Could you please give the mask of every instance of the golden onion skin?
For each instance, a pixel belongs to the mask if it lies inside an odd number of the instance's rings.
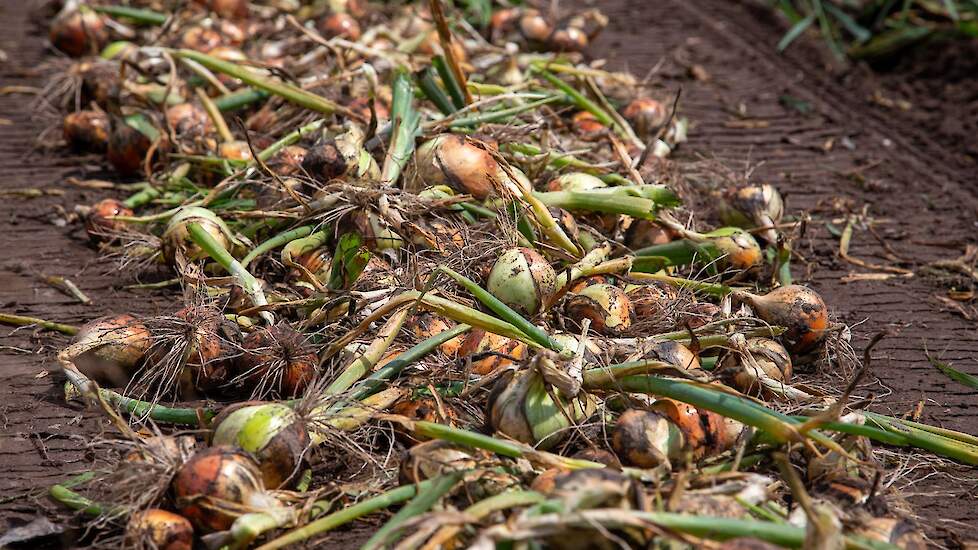
[[[190,521],[182,516],[162,509],[153,508],[148,510],[138,511],[130,516],[126,529],[125,542],[127,547],[151,550],[193,550],[193,527]]]
[[[142,321],[128,314],[121,314],[96,319],[82,326],[72,341],[73,345],[91,344],[91,348],[72,359],[78,370],[96,382],[114,387],[125,387],[131,379],[133,374],[144,359],[152,344],[152,336],[150,331]]]
[[[82,110],[66,114],[63,120],[63,135],[69,146],[78,151],[99,153],[105,151],[108,145],[110,126],[110,119],[104,112],[95,110]]]
[[[631,408],[619,417],[612,431],[612,448],[622,463],[641,468],[653,468],[678,457],[684,445],[682,432],[662,413]]]
[[[229,529],[244,507],[259,503],[254,496],[265,493],[261,473],[258,466],[247,453],[228,447],[210,447],[197,452],[180,467],[171,483],[178,511],[199,529],[205,532],[222,531]]]
[[[824,340],[829,325],[827,305],[813,289],[800,285],[789,285],[775,289],[764,295],[755,295],[747,293],[738,293],[739,297],[750,306],[761,319],[772,325],[783,326],[788,330],[780,337],[791,353],[804,353],[812,350]]]
[[[526,354],[527,348],[523,342],[487,332],[482,329],[473,328],[466,335],[457,351],[458,357],[463,360],[467,357],[493,351],[497,354],[489,354],[484,357],[473,359],[472,364],[472,372],[479,375],[486,375],[497,371],[513,364],[513,358],[520,361]]]
[[[631,302],[625,292],[614,286],[607,284],[594,284],[574,293],[568,297],[565,307],[565,311],[569,318],[579,323],[585,318],[590,319],[592,329],[599,333],[611,336],[618,336],[627,331],[632,325],[634,318]]]

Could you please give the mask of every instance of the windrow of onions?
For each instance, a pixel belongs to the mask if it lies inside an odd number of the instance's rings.
[[[138,291],[168,295],[172,306],[149,315],[123,311],[85,323],[59,355],[71,392],[106,414],[134,452],[105,462],[87,484],[58,484],[50,492],[132,546],[171,550],[333,544],[323,535],[369,514],[398,509],[364,524],[365,548],[550,547],[798,547],[820,538],[826,547],[886,548],[924,544],[891,483],[877,484],[882,467],[872,446],[915,447],[967,464],[978,464],[978,442],[970,436],[847,407],[861,389],[841,390],[854,365],[847,327],[835,322],[817,289],[792,281],[790,230],[798,218],[770,182],[722,180],[690,187],[682,178],[689,156],[675,155],[689,127],[670,83],[611,71],[581,55],[608,22],[597,10],[571,11],[564,4],[326,2],[202,0],[174,5],[137,1],[124,4],[67,2],[51,23],[50,44],[72,60],[49,87],[49,102],[64,109],[62,146],[103,157],[117,173],[114,196],[78,208],[94,250],[141,278]],[[119,499],[110,480],[122,477],[140,498]]]

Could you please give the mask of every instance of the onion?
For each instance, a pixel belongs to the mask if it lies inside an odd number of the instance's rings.
[[[226,407],[213,421],[214,429],[211,440],[212,445],[233,447],[250,453],[259,465],[264,486],[271,488],[280,488],[295,477],[311,442],[305,422],[293,409],[281,403],[242,402]]]
[[[308,152],[303,146],[291,145],[284,148],[275,155],[268,164],[273,171],[280,176],[285,177],[296,175],[301,170],[304,159]]]
[[[223,43],[223,37],[216,30],[203,26],[192,26],[185,31],[181,36],[180,40],[183,47],[205,53],[209,53]]]
[[[487,290],[505,304],[522,313],[535,315],[547,304],[557,291],[555,271],[542,255],[534,249],[522,247],[508,249],[502,253],[493,266],[488,277]]]
[[[745,393],[755,394],[764,387],[758,379],[765,379],[785,384],[790,383],[792,372],[792,365],[790,356],[784,346],[774,340],[766,338],[751,338],[746,341],[744,352],[732,350],[725,355],[720,364],[719,370],[733,386]],[[744,356],[743,352],[749,353],[753,359],[753,362]]]
[[[770,227],[761,234],[770,243],[777,242],[777,231],[772,227],[782,219],[784,211],[784,205],[781,195],[775,187],[769,184],[751,185],[728,189],[724,194],[719,206],[719,211],[721,219],[725,224],[745,228]]]
[[[249,4],[248,0],[207,0],[208,8],[222,18],[229,19],[243,19],[248,17],[249,13]]]
[[[161,550],[193,550],[193,527],[189,520],[180,515],[161,509],[153,508],[133,513],[130,517],[126,528],[125,541],[125,547],[130,548]]]
[[[648,136],[667,121],[669,113],[664,105],[660,102],[651,98],[636,98],[629,103],[621,113],[631,124],[639,135]]]
[[[239,140],[233,140],[235,141],[224,142],[219,145],[218,150],[218,154],[221,158],[230,160],[245,161],[253,159],[251,149],[247,142]]]
[[[321,19],[317,25],[317,28],[321,34],[327,38],[341,37],[353,41],[358,41],[361,36],[361,29],[359,24],[351,15],[344,13],[333,13]]]
[[[609,284],[595,284],[586,287],[568,297],[565,307],[565,311],[569,318],[579,323],[585,318],[590,319],[592,328],[599,333],[607,335],[620,335],[631,326],[634,316],[630,300],[622,290]]]
[[[447,473],[473,469],[478,466],[477,455],[478,451],[459,446],[447,441],[437,439],[420,443],[409,448],[400,465],[400,476],[402,481],[406,483],[417,483]]]
[[[456,425],[457,415],[452,407],[446,403],[438,401],[431,397],[411,398],[407,397],[400,400],[391,407],[391,414],[403,416],[413,420],[418,420],[438,423],[452,426]],[[430,439],[423,436],[418,436],[409,431],[402,428],[397,425],[394,433],[408,446]]]
[[[587,111],[581,111],[572,116],[572,125],[575,131],[585,137],[594,137],[594,135],[604,132],[607,128],[591,113]]]
[[[547,185],[547,191],[567,191],[578,192],[591,191],[606,188],[607,184],[603,181],[595,176],[581,172],[573,172],[563,174],[551,180]]]
[[[529,41],[541,43],[545,42],[550,38],[554,31],[553,27],[539,11],[534,9],[525,9],[519,20],[519,28],[522,35]]]
[[[254,397],[270,394],[282,397],[295,397],[302,394],[316,375],[318,363],[318,357],[315,351],[308,345],[304,336],[285,323],[280,323],[273,326],[256,330],[245,337],[242,343],[242,352],[235,362],[235,382],[246,386]]]
[[[123,387],[128,384],[136,368],[147,354],[152,341],[150,331],[143,322],[128,314],[102,317],[85,324],[73,338],[71,347],[79,349],[80,353],[71,359],[80,372],[97,382],[115,387]]]
[[[667,318],[672,312],[678,299],[678,294],[674,287],[664,283],[653,282],[649,284],[637,285],[628,285],[624,290],[631,303],[637,322],[654,322],[660,319]]]
[[[455,323],[435,315],[429,312],[422,312],[413,316],[407,320],[406,326],[418,340],[425,340],[452,329]],[[462,345],[463,336],[457,336],[439,345],[438,349],[445,355],[450,358],[455,357]]]
[[[553,468],[548,468],[535,477],[529,488],[533,491],[548,495],[554,490],[556,478],[568,471],[555,467]]]
[[[689,404],[669,399],[661,399],[652,404],[652,410],[661,413],[673,423],[682,433],[685,450],[691,452],[693,460],[699,460],[705,457],[714,456],[733,447],[744,428],[740,423],[711,411],[698,409]]]
[[[363,210],[358,210],[351,216],[358,233],[362,236],[367,247],[374,251],[391,251],[395,252],[404,246],[404,242],[400,235],[392,229],[389,224],[374,212]]]
[[[561,396],[556,389],[548,390],[542,377],[535,369],[524,369],[514,373],[508,372],[499,378],[489,397],[487,417],[490,425],[494,430],[518,441],[536,446],[541,449],[550,449],[565,439],[571,426],[585,420],[592,415],[596,406],[592,397],[583,391],[571,399]]]
[[[683,308],[677,328],[683,328],[688,327],[694,329],[701,327],[715,320],[717,320],[721,313],[721,309],[715,304],[708,302],[696,302]]]
[[[929,547],[923,536],[909,522],[892,518],[872,518],[862,523],[864,524],[851,533],[873,541],[888,543],[904,550],[923,550]]]
[[[826,304],[814,290],[801,285],[789,285],[773,290],[765,295],[756,295],[745,292],[736,292],[735,296],[750,306],[759,318],[772,325],[784,326],[787,330],[781,338],[786,344],[787,349],[793,353],[803,353],[814,349],[825,337],[825,333],[828,326],[828,314]]]
[[[485,375],[496,372],[513,364],[513,358],[520,360],[526,355],[526,345],[518,340],[514,340],[493,333],[489,333],[480,328],[473,328],[466,335],[457,351],[459,358],[463,359],[470,356],[475,356],[489,352],[494,352],[485,357],[472,360],[472,372],[481,375]],[[496,354],[508,356],[504,357]]]
[[[613,453],[605,449],[590,447],[577,452],[571,457],[576,459],[585,460],[602,464],[610,468],[620,469],[622,465],[617,456]]]
[[[725,235],[712,237],[710,241],[723,256],[723,263],[737,271],[743,271],[761,265],[763,261],[763,253],[755,238],[749,233],[740,229],[736,229]]]
[[[63,131],[64,137],[69,146],[78,151],[87,152],[104,152],[108,146],[110,122],[109,118],[104,112],[96,110],[82,110],[67,114],[63,120]]]
[[[206,253],[196,245],[190,237],[188,228],[191,223],[197,223],[216,241],[226,249],[230,249],[232,244],[231,234],[224,221],[211,211],[202,207],[184,206],[170,218],[162,236],[162,250],[165,261],[173,266],[175,262],[179,265],[180,261],[194,261],[203,259],[208,257]]]
[[[282,506],[275,498],[266,492],[262,480],[262,474],[254,460],[245,452],[226,447],[217,446],[198,451],[178,470],[172,482],[172,486],[178,511],[198,528],[206,532],[228,530],[236,518],[246,513],[264,511]]]
[[[522,10],[519,8],[503,8],[501,9],[493,10],[489,23],[491,39],[495,42],[502,42],[505,36],[515,29],[522,15]]]
[[[133,211],[121,202],[112,198],[107,198],[96,203],[86,217],[85,222],[85,229],[90,239],[94,241],[104,239],[120,232],[126,227],[126,222],[110,219],[115,216],[133,216]]]
[[[52,21],[49,33],[49,39],[55,47],[70,56],[75,57],[98,53],[108,40],[108,33],[102,16],[86,7],[62,13]]]
[[[682,432],[661,413],[631,408],[619,417],[612,432],[612,448],[622,463],[642,468],[653,468],[679,457],[684,444]]]
[[[487,198],[493,192],[495,184],[507,180],[499,165],[489,151],[473,143],[461,135],[441,134],[426,142],[416,149],[414,161],[409,168],[406,189],[414,192],[435,185],[447,185],[460,192],[467,193],[480,200]]]
[[[624,237],[626,245],[633,250],[637,250],[642,248],[669,243],[674,239],[674,234],[669,230],[653,221],[641,219],[631,221],[626,231]]]
[[[648,359],[657,360],[671,365],[680,370],[702,373],[702,368],[698,356],[694,353],[686,346],[681,343],[669,340],[653,342],[650,348],[641,355],[641,359]]]
[[[186,102],[169,107],[166,111],[166,120],[169,127],[173,128],[176,136],[189,138],[191,139],[200,138],[205,136],[213,131],[213,123],[205,110],[195,104]]]
[[[107,147],[107,159],[116,171],[122,176],[131,176],[141,174],[146,156],[149,152],[152,142],[148,136],[121,118],[113,117],[111,127],[111,131]]]
[[[308,175],[324,183],[347,176],[376,181],[380,179],[380,170],[375,160],[363,148],[363,132],[354,126],[349,126],[346,131],[334,137],[325,137],[321,139],[307,151],[302,161],[302,167]]]
[[[570,51],[574,52],[583,50],[588,47],[589,40],[586,34],[578,28],[569,26],[564,28],[558,29],[551,34],[548,44],[551,48],[558,51]]]

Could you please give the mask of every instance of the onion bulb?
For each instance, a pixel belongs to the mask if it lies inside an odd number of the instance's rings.
[[[454,322],[445,319],[429,312],[422,312],[413,316],[407,320],[406,326],[415,337],[419,340],[426,340],[453,328]],[[439,345],[438,349],[447,357],[452,358],[458,353],[463,341],[463,336],[457,336]]]
[[[316,375],[318,363],[318,357],[315,351],[308,345],[304,336],[286,323],[280,323],[273,326],[256,330],[247,335],[242,342],[242,352],[236,359],[234,369],[236,374],[234,382],[245,385],[254,397],[269,395],[291,398],[302,394]]]
[[[214,429],[210,444],[236,448],[250,453],[259,465],[264,486],[271,488],[281,488],[291,479],[295,478],[305,453],[311,444],[305,423],[293,409],[282,403],[243,402],[226,407],[214,420]]]
[[[490,152],[460,135],[450,134],[441,134],[426,142],[416,149],[414,162],[410,164],[406,189],[414,192],[435,185],[447,185],[459,192],[467,193],[480,200],[484,199],[493,193],[495,184],[507,180],[499,165]]]
[[[678,299],[678,294],[674,287],[667,284],[654,282],[647,284],[626,286],[625,291],[632,305],[637,322],[653,322],[666,318],[671,315]]]
[[[472,355],[472,372],[479,375],[486,375],[500,370],[513,364],[514,360],[519,361],[525,356],[527,349],[523,342],[502,336],[477,328],[472,328],[466,335],[458,349],[458,355],[461,360]],[[486,357],[480,357],[483,353]]]
[[[716,413],[703,409],[699,409],[689,404],[670,399],[661,399],[652,404],[652,410],[661,413],[673,423],[683,435],[684,449],[692,454],[692,460],[699,460],[705,457],[714,456],[733,447],[744,428],[740,423]]]
[[[223,37],[214,29],[204,26],[194,25],[185,30],[181,36],[180,41],[183,47],[204,53],[208,53],[220,46],[223,42]]]
[[[555,388],[549,391],[541,375],[535,369],[524,369],[514,373],[509,371],[500,377],[489,396],[487,417],[493,429],[513,439],[544,449],[552,448],[566,438],[572,425],[582,422],[592,415],[596,407],[592,397],[584,391],[570,399],[563,397]]]
[[[581,172],[571,172],[560,175],[547,183],[547,191],[562,191],[583,192],[606,188],[607,184],[602,180],[593,175]]]
[[[223,19],[243,19],[248,17],[249,13],[249,4],[248,0],[207,0],[208,8]]]
[[[93,110],[82,110],[66,114],[63,120],[63,135],[69,146],[78,151],[85,152],[104,152],[108,146],[110,123],[109,117],[103,111]]]
[[[667,463],[679,457],[684,444],[683,435],[677,426],[661,413],[637,409],[629,409],[619,417],[612,432],[612,448],[622,463],[641,468],[652,468]]]
[[[347,39],[351,41],[358,41],[362,35],[359,23],[351,15],[344,13],[332,13],[321,19],[317,25],[317,28],[322,35],[327,38],[333,38],[338,37]]]
[[[268,164],[271,169],[278,175],[284,177],[292,176],[299,173],[302,168],[302,164],[308,152],[305,148],[297,145],[292,145],[283,148],[274,156]]]
[[[702,369],[699,357],[683,344],[672,340],[666,340],[653,342],[648,350],[641,355],[641,359],[648,359],[660,361],[671,365],[680,370],[696,373],[702,372]]]
[[[773,185],[767,184],[731,188],[724,193],[719,205],[720,219],[727,225],[745,228],[768,227],[762,234],[769,243],[774,243],[777,239],[777,231],[772,227],[782,219],[784,211],[784,205],[781,195]]]
[[[786,349],[781,344],[774,340],[766,338],[749,338],[743,351],[732,350],[725,355],[720,364],[719,370],[732,385],[744,393],[755,394],[763,388],[762,379],[785,384],[790,383],[792,372],[792,364],[790,356]],[[745,357],[743,353],[749,353],[751,358]]]
[[[49,33],[49,39],[54,46],[69,56],[78,57],[88,54],[97,54],[108,40],[108,33],[103,17],[85,6],[79,9],[61,13],[52,22]]]
[[[592,328],[599,333],[607,335],[619,335],[626,331],[632,324],[634,315],[630,300],[625,292],[614,286],[607,284],[593,284],[569,296],[565,306],[565,311],[569,318],[579,323],[585,318],[590,319]]]
[[[625,232],[624,239],[627,246],[633,250],[669,243],[673,240],[674,234],[669,230],[653,221],[641,219],[633,220]]]
[[[780,337],[786,344],[787,349],[793,353],[804,353],[813,349],[824,339],[828,324],[828,313],[826,304],[814,290],[801,285],[788,285],[773,290],[765,295],[756,295],[745,292],[738,292],[734,295],[750,306],[758,317],[772,325],[783,326],[788,330]]]
[[[400,465],[400,476],[402,481],[406,483],[416,483],[447,473],[458,471],[474,469],[478,464],[477,455],[478,451],[456,445],[447,441],[435,439],[410,447]]]
[[[346,127],[345,131],[335,136],[325,136],[306,151],[302,161],[302,168],[310,176],[323,183],[327,183],[339,178],[350,177],[372,181],[378,181],[381,176],[379,167],[371,155],[363,148],[364,134],[359,127],[352,124]]]
[[[172,128],[176,136],[193,139],[203,137],[213,131],[213,123],[205,110],[201,107],[193,103],[185,102],[169,107],[166,111],[165,117],[169,127]]]
[[[193,550],[193,527],[189,520],[180,515],[162,509],[153,508],[132,513],[128,521],[125,536],[125,547],[149,550]]]
[[[487,290],[505,304],[521,313],[535,315],[546,305],[556,292],[556,273],[547,260],[537,251],[530,248],[518,247],[509,249],[501,254],[493,266],[488,277]]]
[[[146,355],[152,342],[151,333],[143,322],[128,314],[121,314],[96,319],[82,326],[72,341],[72,348],[80,349],[80,353],[70,359],[81,373],[97,382],[115,387],[125,387],[129,382],[133,373]]]
[[[126,226],[125,222],[109,218],[117,216],[131,216],[135,213],[118,199],[106,198],[95,204],[85,218],[85,229],[90,239],[94,241],[109,238],[123,230]]]
[[[120,117],[112,117],[111,130],[107,147],[107,160],[122,177],[137,175],[142,171],[146,157],[152,144],[152,138],[134,125],[137,124],[147,130],[150,124],[146,118],[141,116],[142,122],[135,120],[135,116],[124,119]],[[135,121],[131,124],[128,119]]]
[[[226,249],[230,249],[232,244],[231,233],[223,220],[210,210],[204,208],[192,206],[184,206],[170,218],[162,236],[162,250],[164,259],[172,265],[179,260],[184,261],[194,261],[208,258],[207,254],[194,243],[189,234],[189,224],[198,223],[212,238]]]
[[[650,136],[652,132],[656,130],[667,121],[669,114],[665,106],[661,102],[651,98],[643,97],[645,98],[636,98],[629,103],[621,113],[629,122],[640,136]]]
[[[550,37],[554,29],[547,19],[537,10],[533,9],[524,10],[519,20],[519,28],[522,35],[529,41],[540,43],[546,42]]]
[[[893,518],[871,518],[863,523],[859,528],[853,530],[852,534],[860,536],[871,541],[877,541],[890,544],[898,548],[906,550],[923,550],[929,547],[925,539],[909,522]]]
[[[588,47],[589,40],[586,34],[581,30],[575,27],[569,26],[555,30],[549,39],[548,44],[553,50],[560,51],[569,51],[574,52],[583,50]]]
[[[407,397],[399,400],[391,407],[391,414],[403,416],[414,421],[427,421],[452,426],[456,424],[457,416],[453,408],[448,404],[430,397],[413,398]],[[409,431],[400,429],[395,425],[395,433],[406,445],[412,445],[430,439],[423,436],[418,436]]]
[[[763,264],[763,253],[755,238],[748,232],[738,229],[733,229],[723,235],[710,237],[710,241],[723,257],[723,263],[733,269],[739,271],[744,271]]]
[[[178,511],[198,528],[206,532],[228,530],[236,518],[246,513],[264,511],[282,507],[275,497],[266,492],[259,467],[247,453],[229,447],[215,446],[197,452],[178,470],[172,482],[172,487]]]
[[[572,116],[572,126],[576,132],[586,138],[593,137],[597,134],[603,133],[607,129],[605,125],[600,122],[593,114],[588,111],[581,111]]]
[[[388,222],[372,211],[364,210],[358,210],[351,216],[358,233],[362,236],[367,247],[374,251],[391,251],[395,252],[404,246],[404,241],[398,233],[391,228]]]

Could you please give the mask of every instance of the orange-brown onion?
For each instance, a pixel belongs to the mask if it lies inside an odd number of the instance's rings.
[[[212,132],[214,128],[213,123],[205,110],[201,107],[193,103],[185,102],[169,107],[166,111],[166,119],[168,126],[172,128],[176,136],[193,139],[202,137]]]
[[[242,342],[242,352],[236,359],[234,366],[234,381],[244,386],[245,391],[254,394],[253,390],[257,387],[263,387],[267,393],[281,397],[295,397],[301,395],[315,377],[318,365],[318,356],[303,335],[283,321],[275,325],[258,329],[247,335]]]
[[[429,140],[416,149],[414,161],[408,167],[406,189],[415,192],[434,185],[447,185],[459,192],[467,193],[480,200],[484,199],[494,192],[495,185],[506,180],[506,176],[493,156],[487,149],[474,143],[462,135],[450,134],[441,134]]]
[[[393,414],[403,416],[413,420],[427,421],[452,426],[456,425],[457,415],[452,406],[445,402],[437,400],[431,397],[423,397],[415,398],[405,397],[396,402],[390,409]],[[419,436],[407,430],[395,426],[395,434],[403,442],[408,445],[412,445],[430,439],[424,436]]]
[[[107,148],[107,160],[120,175],[126,177],[140,174],[144,166],[144,162],[152,144],[150,138],[120,118],[112,118],[111,130]]]
[[[908,521],[892,518],[871,518],[851,533],[870,540],[888,543],[904,550],[923,550],[929,547],[923,536]]]
[[[827,306],[819,294],[810,288],[800,285],[789,285],[775,289],[764,295],[756,295],[739,291],[736,296],[751,307],[759,318],[772,325],[783,326],[788,330],[780,337],[787,349],[793,353],[804,353],[812,350],[824,340],[829,323]]]
[[[406,323],[406,328],[419,340],[426,340],[451,329],[455,326],[454,322],[429,312],[421,312],[408,319]],[[464,338],[461,336],[457,336],[439,345],[438,349],[447,357],[452,358],[458,353]]]
[[[98,318],[82,326],[74,337],[71,344],[90,348],[72,359],[78,370],[96,382],[116,387],[123,387],[127,385],[136,369],[142,362],[152,343],[151,333],[144,322],[128,314],[122,314]]]
[[[277,500],[266,492],[259,467],[246,452],[223,446],[214,446],[199,451],[180,467],[171,483],[178,512],[189,520],[203,532],[222,531],[229,529],[236,518],[245,513],[262,511],[280,506]]]
[[[759,376],[774,381],[784,383],[790,383],[792,374],[792,364],[790,355],[783,345],[774,340],[766,338],[749,338],[746,342],[746,352],[752,356],[756,366],[739,352],[735,350],[729,351],[721,360],[718,371],[732,386],[745,393],[754,394],[762,392],[763,386],[758,380]]]
[[[447,441],[435,439],[410,446],[400,464],[400,477],[402,482],[417,483],[445,473],[474,469],[478,464],[479,459],[483,456],[481,451],[457,445]]]
[[[645,97],[642,97],[632,100],[621,113],[628,120],[639,135],[645,136],[649,135],[667,121],[669,113],[665,105],[656,99]]]
[[[134,548],[142,550],[193,550],[193,527],[190,521],[182,516],[168,511],[156,508],[134,512],[129,518],[124,539],[127,548]]]
[[[733,448],[744,427],[740,423],[708,410],[697,408],[691,405],[670,399],[659,399],[651,406],[652,410],[661,413],[677,427],[683,435],[684,449],[692,454],[692,460],[699,460],[705,457],[712,456]]]
[[[472,372],[481,375],[486,375],[498,371],[511,365],[525,357],[527,349],[525,344],[519,340],[511,339],[477,328],[473,328],[466,335],[457,351],[459,358],[463,360],[472,356]]]
[[[359,40],[362,34],[360,25],[352,16],[346,13],[333,13],[321,18],[316,27],[322,35],[328,38],[340,37],[353,41]]]
[[[111,238],[126,228],[126,222],[110,218],[117,216],[131,216],[135,213],[120,201],[112,198],[107,198],[96,203],[86,217],[85,222],[85,229],[90,239],[96,241]]]
[[[298,478],[298,472],[311,443],[306,424],[299,414],[285,404],[250,401],[229,405],[214,419],[211,444],[236,448],[248,452],[258,463],[264,486],[273,489],[283,488],[290,481]]]
[[[626,286],[625,292],[631,303],[634,313],[637,322],[651,322],[667,318],[671,315],[678,297],[678,292],[670,285],[653,281],[647,284]]]
[[[70,56],[79,57],[88,54],[96,54],[108,40],[108,31],[101,15],[86,7],[60,14],[52,22],[49,33],[49,39],[55,47]]]
[[[66,114],[63,120],[63,135],[69,146],[78,151],[100,153],[105,151],[108,145],[110,122],[108,115],[100,110],[81,110]]]

